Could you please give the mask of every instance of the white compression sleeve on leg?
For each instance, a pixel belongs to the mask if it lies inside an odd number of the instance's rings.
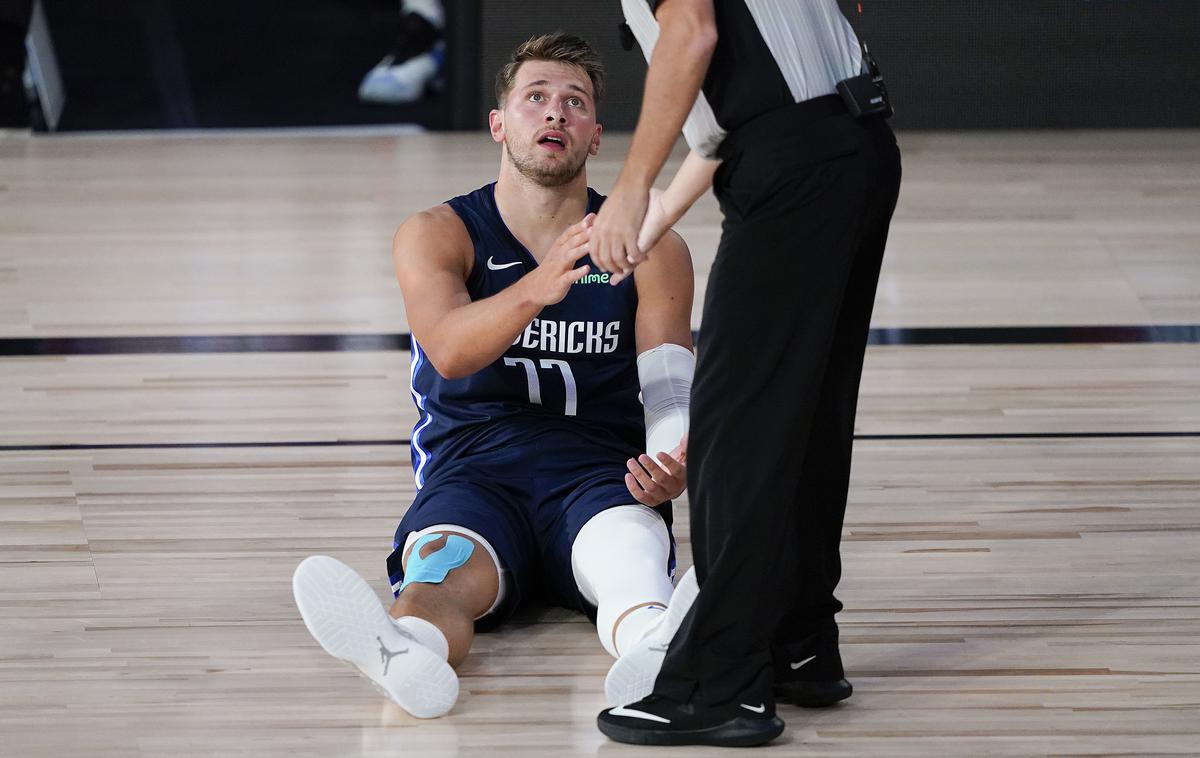
[[[670,536],[661,515],[645,506],[635,504],[610,508],[591,518],[579,532],[572,549],[572,569],[578,587],[586,600],[597,607],[597,633],[604,648],[615,657],[641,639],[654,621],[660,617],[669,602],[673,589],[668,570],[670,551]]]
[[[646,451],[653,459],[660,452],[672,452],[688,429],[690,392],[695,366],[695,357],[691,350],[672,343],[665,343],[638,355],[637,362],[647,432]]]

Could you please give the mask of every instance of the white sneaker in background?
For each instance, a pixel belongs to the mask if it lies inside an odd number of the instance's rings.
[[[358,92],[359,99],[367,102],[390,105],[408,104],[419,100],[436,77],[440,69],[441,49],[436,49],[408,59],[395,65],[391,56],[386,57],[366,74],[360,85]]]

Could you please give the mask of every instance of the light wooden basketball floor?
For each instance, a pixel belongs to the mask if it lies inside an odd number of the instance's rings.
[[[405,442],[413,420],[405,351],[191,352],[185,340],[168,352],[92,354],[59,339],[155,337],[407,333],[387,247],[402,217],[492,179],[498,156],[487,135],[253,135],[37,138],[0,132],[0,754],[5,756],[704,755],[722,751],[638,749],[609,743],[593,728],[609,661],[584,618],[557,609],[526,614],[500,633],[481,636],[461,673],[463,697],[450,716],[426,723],[407,717],[311,641],[291,601],[290,572],[305,555],[325,552],[349,562],[385,596],[384,562],[394,527],[414,495]],[[819,711],[781,708],[788,730],[763,755],[1200,754],[1200,348],[1193,329],[1129,344],[1087,326],[1200,325],[1200,132],[901,134],[906,176],[876,307],[875,326],[931,336],[936,344],[873,346],[868,352],[843,550],[843,657],[857,692],[843,706]],[[707,197],[680,228],[697,258],[697,313],[720,224],[715,203]],[[591,168],[592,185],[609,188],[628,139],[611,135]],[[1078,327],[1079,339],[1047,344],[1019,327]],[[679,503],[677,535],[687,544],[686,503]]]

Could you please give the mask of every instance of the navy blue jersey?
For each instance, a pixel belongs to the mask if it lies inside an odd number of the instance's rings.
[[[451,380],[441,377],[413,338],[410,388],[421,415],[412,435],[412,459],[418,488],[450,463],[477,454],[524,445],[532,456],[556,454],[556,450],[541,449],[538,438],[553,439],[557,448],[567,439],[573,449],[560,451],[565,454],[594,456],[597,463],[620,462],[643,451],[645,432],[636,364],[635,323],[637,296],[632,276],[614,287],[593,265],[590,273],[572,287],[563,301],[543,309],[498,360],[466,378]],[[531,253],[512,235],[500,215],[494,198],[494,183],[447,202],[465,224],[474,245],[474,265],[465,285],[473,302],[497,294],[538,265]],[[588,213],[597,211],[605,198],[589,188]],[[592,265],[589,256],[580,262]]]

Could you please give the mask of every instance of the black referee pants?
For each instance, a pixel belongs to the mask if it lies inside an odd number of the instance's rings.
[[[755,703],[772,700],[772,646],[785,648],[830,622],[842,606],[833,594],[841,573],[839,547],[849,481],[855,410],[870,319],[887,234],[900,183],[900,160],[893,133],[882,119],[854,120],[833,96],[768,113],[727,136],[713,187],[724,214],[723,232],[706,291],[698,360],[692,393],[688,476],[691,507],[691,538],[701,592],[669,650],[654,691],[678,701],[717,705],[736,700]]]

